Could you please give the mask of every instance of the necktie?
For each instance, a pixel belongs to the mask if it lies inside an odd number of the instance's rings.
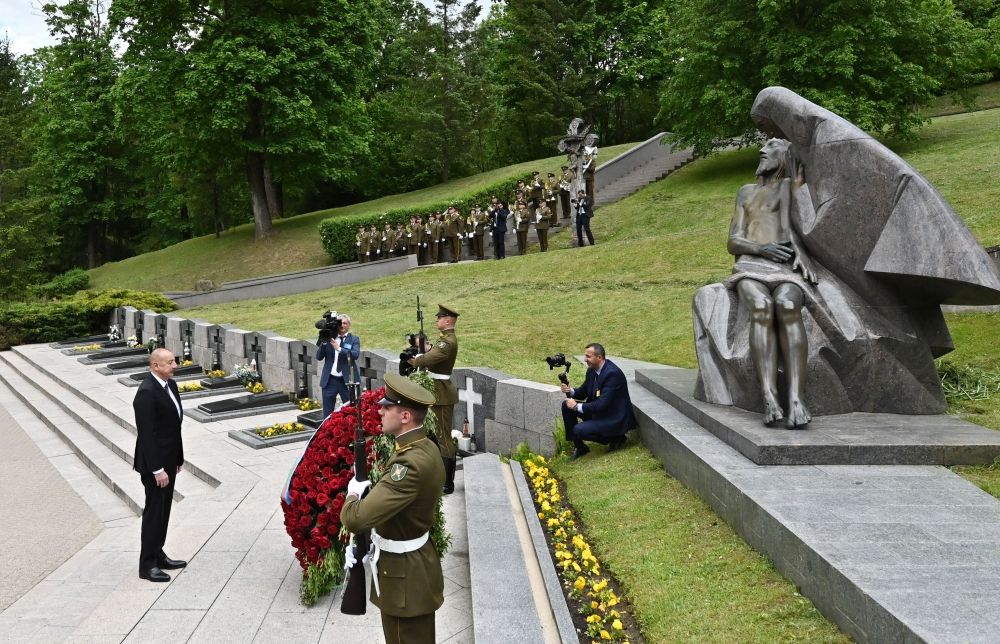
[[[171,400],[177,409],[178,414],[179,418],[182,414],[181,408],[179,403],[174,396],[172,391],[169,386],[169,382],[163,386],[168,396]]]

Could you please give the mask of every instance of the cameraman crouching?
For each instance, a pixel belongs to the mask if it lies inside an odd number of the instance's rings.
[[[354,381],[360,381],[359,369],[356,363],[360,356],[360,339],[355,335],[350,333],[351,319],[346,315],[340,315],[341,324],[338,331],[326,339],[321,335],[316,354],[316,361],[323,361],[320,373],[320,384],[322,391],[324,419],[335,410],[337,397],[339,394],[343,403],[352,402],[352,395],[346,378],[349,373],[349,366],[354,360]]]
[[[564,383],[560,388],[568,396],[561,407],[566,439],[573,442],[575,447],[571,461],[590,452],[584,440],[609,445],[609,451],[614,451],[623,447],[626,441],[626,432],[637,426],[624,374],[618,366],[606,359],[605,350],[601,344],[592,343],[586,346],[584,358],[588,368],[583,386],[575,389]]]

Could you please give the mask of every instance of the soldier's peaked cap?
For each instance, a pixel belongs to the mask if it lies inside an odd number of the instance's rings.
[[[434,404],[435,400],[434,394],[415,382],[403,376],[391,372],[384,375],[385,392],[379,404],[383,406],[396,405],[417,409],[425,409]]]
[[[439,310],[435,317],[451,316],[456,318],[459,317],[459,313],[449,306],[438,304]]]

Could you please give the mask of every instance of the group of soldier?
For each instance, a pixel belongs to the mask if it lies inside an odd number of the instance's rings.
[[[536,170],[529,181],[519,180],[511,198],[506,203],[495,195],[485,209],[478,203],[464,217],[455,206],[425,216],[411,215],[409,224],[385,222],[381,231],[375,223],[369,227],[359,226],[356,238],[357,259],[360,263],[393,257],[417,255],[419,265],[460,261],[463,250],[463,240],[467,241],[469,257],[478,260],[485,259],[487,234],[492,236],[495,256],[499,260],[505,256],[503,238],[509,227],[508,219],[512,218],[520,256],[527,253],[529,230],[534,226],[542,253],[548,250],[548,230],[559,225],[559,211],[564,219],[571,219],[571,191],[576,179],[575,172],[568,166],[563,166],[561,177],[549,172],[545,178]],[[593,192],[593,177],[585,174],[588,195]]]

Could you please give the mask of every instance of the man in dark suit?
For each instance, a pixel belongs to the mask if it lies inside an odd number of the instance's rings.
[[[324,419],[335,410],[337,394],[339,394],[342,402],[347,403],[352,401],[351,389],[346,385],[351,361],[353,359],[355,382],[360,381],[359,367],[356,362],[360,356],[361,345],[359,337],[350,333],[351,319],[346,315],[340,315],[341,325],[339,333],[335,336],[320,342],[316,354],[316,361],[323,361],[320,371],[320,386],[322,390]]]
[[[609,445],[609,452],[622,448],[626,441],[626,432],[637,426],[624,374],[619,367],[606,358],[604,347],[596,343],[587,345],[584,358],[588,368],[583,386],[573,389],[567,384],[561,385],[562,392],[570,395],[561,407],[566,439],[574,443],[575,449],[572,460],[590,452],[584,440]]]
[[[509,213],[504,203],[494,198],[492,206],[491,221],[495,258],[499,260],[505,258],[505,236],[507,232],[507,220]]]
[[[590,221],[593,216],[593,200],[587,196],[586,191],[580,190],[575,201],[576,225],[576,229],[578,241],[578,246],[584,246],[583,239],[583,234],[585,230],[590,245],[594,245],[594,238],[590,226]]]
[[[139,386],[133,402],[137,433],[134,461],[134,469],[139,472],[145,491],[145,502],[142,516],[139,567],[140,578],[156,582],[167,582],[171,577],[163,569],[178,569],[187,566],[185,561],[170,559],[163,551],[169,520],[175,482],[184,462],[181,424],[183,416],[177,384],[171,379],[176,367],[175,355],[167,349],[157,348],[150,355],[150,373]]]

